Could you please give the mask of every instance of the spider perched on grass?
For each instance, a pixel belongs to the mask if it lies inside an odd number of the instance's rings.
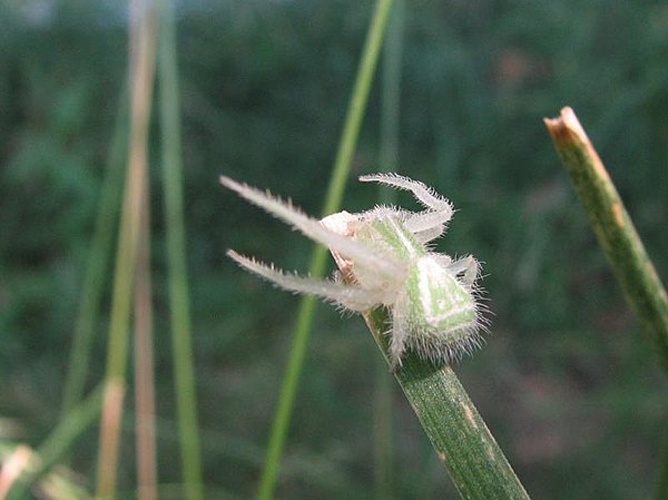
[[[443,234],[453,214],[453,208],[449,202],[421,182],[394,174],[376,174],[359,177],[361,182],[375,182],[410,191],[425,209],[417,212],[382,205],[365,212],[353,214],[343,211],[318,220],[308,217],[290,203],[224,176],[220,178],[222,184],[271,214],[289,223],[308,237],[328,247],[332,253],[340,269],[333,280],[318,280],[287,273],[228,249],[228,255],[244,268],[289,291],[316,295],[345,309],[361,312],[380,306],[386,307],[391,313],[390,344],[390,358],[393,371],[402,365],[402,356],[407,348],[413,350],[421,357],[440,365],[450,363],[480,346],[485,323],[478,303],[476,282],[480,274],[479,263],[471,255],[454,261],[449,255],[431,252],[427,244]]]

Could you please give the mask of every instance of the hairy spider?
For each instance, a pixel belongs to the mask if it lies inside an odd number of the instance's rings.
[[[353,214],[343,211],[326,217],[320,221],[307,216],[290,203],[224,176],[220,178],[222,184],[276,217],[290,224],[308,237],[328,247],[333,255],[340,270],[332,280],[319,280],[288,273],[230,250],[226,253],[244,268],[289,291],[318,296],[347,310],[361,312],[380,306],[386,307],[391,315],[390,361],[393,370],[401,366],[403,354],[407,348],[439,365],[450,363],[480,346],[485,323],[477,300],[478,290],[476,282],[480,275],[480,267],[475,257],[469,256],[454,260],[448,255],[430,251],[429,243],[443,234],[454,212],[450,202],[419,181],[393,174],[376,174],[359,177],[361,182],[375,182],[411,192],[424,209],[418,212],[387,206],[380,206],[365,212]]]

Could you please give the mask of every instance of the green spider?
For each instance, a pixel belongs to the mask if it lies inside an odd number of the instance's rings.
[[[376,174],[359,177],[361,182],[375,182],[410,191],[425,209],[418,213],[394,207],[380,206],[365,212],[353,214],[343,211],[326,217],[320,221],[306,215],[290,203],[224,176],[220,178],[222,184],[276,217],[290,224],[308,237],[328,247],[333,255],[340,270],[332,280],[319,280],[287,273],[230,250],[226,253],[244,268],[289,291],[318,296],[347,310],[363,312],[382,305],[391,312],[390,343],[390,360],[393,371],[401,366],[403,353],[408,349],[438,365],[448,364],[479,347],[486,324],[478,301],[479,289],[476,283],[480,276],[480,265],[474,257],[468,256],[455,260],[447,255],[430,251],[429,243],[443,234],[454,212],[450,202],[419,181],[393,174]]]

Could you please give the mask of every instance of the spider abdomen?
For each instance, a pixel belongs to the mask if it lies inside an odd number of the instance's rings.
[[[407,278],[408,299],[406,304],[408,329],[406,344],[416,350],[423,357],[429,358],[435,361],[450,362],[479,343],[479,313],[476,300],[472,290],[458,279],[457,275],[447,266],[429,254],[416,261]]]

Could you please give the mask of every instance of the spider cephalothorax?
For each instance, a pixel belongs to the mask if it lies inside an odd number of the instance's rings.
[[[240,184],[225,176],[220,177],[222,184],[296,228],[310,238],[329,247],[341,272],[334,280],[319,280],[286,273],[230,250],[227,254],[245,268],[290,291],[317,295],[346,309],[359,312],[383,305],[390,311],[392,323],[390,330],[390,356],[393,369],[401,366],[402,356],[407,348],[414,350],[420,356],[439,364],[449,363],[480,345],[483,322],[477,298],[476,281],[479,277],[479,263],[471,256],[455,260],[447,255],[430,251],[427,244],[443,234],[453,212],[451,204],[423,183],[394,174],[377,174],[359,177],[361,182],[375,182],[410,191],[425,208],[420,213],[382,205],[366,212],[354,214],[343,211],[318,220],[308,217],[288,203],[244,184]]]

